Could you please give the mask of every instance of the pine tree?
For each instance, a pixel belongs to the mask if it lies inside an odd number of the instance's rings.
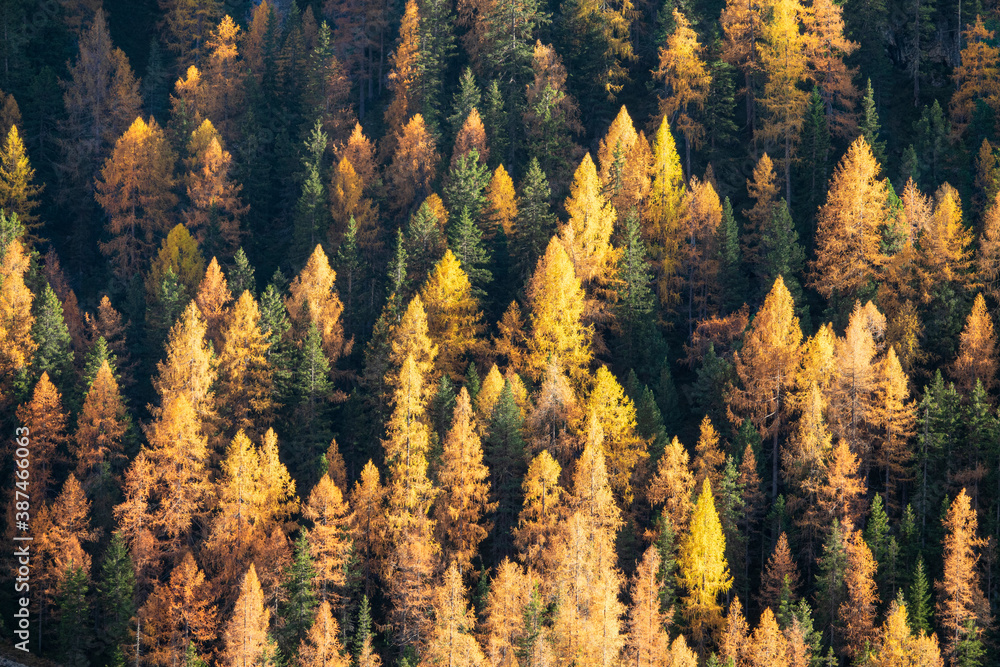
[[[555,229],[556,216],[551,212],[549,202],[551,191],[545,172],[541,168],[539,159],[532,158],[520,186],[520,192],[517,198],[517,213],[511,238],[511,254],[521,280],[525,281],[530,277],[539,257],[545,252],[545,248]]]
[[[101,576],[97,587],[98,599],[98,606],[101,611],[103,621],[100,627],[99,639],[113,650],[118,649],[128,641],[131,619],[137,610],[136,597],[136,579],[134,567],[129,555],[127,544],[121,532],[115,531],[105,553],[101,566]]]
[[[494,279],[491,272],[483,266],[489,263],[490,259],[487,248],[483,245],[482,232],[475,223],[468,208],[463,207],[457,217],[453,219],[448,229],[448,241],[449,247],[458,259],[462,268],[475,288],[475,293],[480,296],[485,294],[484,287]]]
[[[61,663],[69,665],[87,664],[87,656],[90,652],[92,641],[91,626],[88,622],[90,612],[88,574],[83,568],[71,564],[66,567],[60,579],[56,602],[59,617],[56,635]]]
[[[329,139],[327,134],[323,131],[321,121],[317,119],[304,144],[307,154],[303,157],[304,175],[300,195],[296,204],[294,229],[292,242],[294,258],[299,261],[307,253],[309,248],[318,247],[319,242],[326,237],[329,222],[328,218],[329,212],[326,206],[327,195],[321,176],[323,158]]]
[[[35,344],[35,350],[31,364],[33,374],[40,375],[47,372],[57,386],[65,387],[69,380],[69,376],[74,360],[74,356],[71,347],[71,337],[65,321],[62,304],[50,285],[46,283],[43,291],[33,305],[34,322],[31,328],[31,336]]]
[[[923,558],[919,556],[913,570],[912,580],[907,595],[908,608],[912,610],[909,620],[909,625],[913,632],[931,633],[931,617],[932,611],[930,586],[925,573]]]
[[[721,606],[717,599],[719,594],[728,591],[733,583],[725,557],[725,539],[716,509],[710,484],[706,478],[703,484],[692,514],[689,531],[681,541],[679,561],[679,581],[687,589],[687,595],[684,599],[683,613],[688,620],[694,637],[701,647],[705,645],[706,637],[717,632],[722,627]]]
[[[617,290],[617,299],[615,313],[622,329],[621,336],[624,346],[623,354],[626,364],[633,367],[642,366],[641,361],[649,357],[649,348],[655,336],[654,322],[655,296],[652,287],[652,275],[649,268],[646,246],[641,236],[641,231],[638,217],[631,213],[624,221],[625,244],[619,263],[619,272],[620,284]]]
[[[527,152],[530,173],[532,164],[537,162],[538,168],[551,176],[557,185],[557,190],[562,191],[569,180],[573,167],[582,158],[583,150],[573,139],[584,131],[580,119],[580,110],[575,98],[567,92],[567,72],[562,60],[552,45],[546,45],[538,41],[534,47],[531,66],[535,79],[527,85],[523,117],[525,128],[525,148]]]
[[[801,204],[801,210],[807,212],[811,219],[825,196],[829,171],[829,162],[831,151],[831,136],[825,103],[815,87],[811,94],[804,121],[798,152],[802,165],[801,177],[803,185],[802,193],[798,200]],[[807,236],[810,240],[815,234],[815,227],[810,223]]]
[[[719,278],[721,286],[723,312],[733,312],[744,301],[745,287],[741,272],[742,259],[739,242],[740,236],[739,227],[735,217],[729,197],[724,197],[722,211],[722,219],[718,229],[718,235],[715,245],[718,252]]]
[[[767,227],[763,231],[760,244],[761,262],[758,268],[763,286],[770,285],[779,276],[785,277],[791,293],[801,301],[801,287],[797,278],[805,264],[805,253],[798,241],[798,236],[786,202],[783,198],[776,208],[773,216]]]
[[[495,511],[493,549],[495,556],[509,555],[513,546],[513,532],[516,524],[515,517],[518,505],[522,502],[519,481],[523,479],[526,448],[522,433],[522,410],[516,400],[512,382],[505,378],[502,389],[492,410],[485,440],[486,459],[492,479],[490,500]]]
[[[405,232],[405,267],[410,283],[419,283],[426,279],[428,273],[440,259],[444,252],[446,243],[442,232],[446,220],[439,217],[432,202],[433,195],[425,200],[413,215],[409,217]],[[398,298],[404,298],[408,291],[392,285],[389,290],[396,294]],[[395,266],[390,265],[390,274],[395,273]],[[394,264],[401,258],[397,255]]]
[[[861,119],[859,125],[859,130],[871,148],[875,160],[880,164],[885,164],[885,141],[880,140],[880,132],[881,128],[870,77],[867,82],[862,104]]]

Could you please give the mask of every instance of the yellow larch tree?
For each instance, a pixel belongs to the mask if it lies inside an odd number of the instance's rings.
[[[668,667],[669,637],[666,630],[669,620],[661,609],[661,598],[663,591],[663,585],[660,579],[660,573],[662,562],[659,552],[655,546],[651,546],[646,551],[637,566],[635,574],[632,579],[632,605],[629,612],[628,627],[627,653],[629,664],[638,667]]]
[[[418,293],[411,300],[399,322],[392,328],[390,336],[390,360],[392,369],[386,378],[386,382],[391,385],[395,382],[395,378],[400,372],[407,356],[412,356],[417,370],[421,375],[425,393],[432,390],[432,385],[427,380],[433,373],[434,365],[439,349],[430,339],[426,309]]]
[[[534,571],[539,573],[543,583],[548,582],[548,575],[556,565],[556,558],[564,536],[564,521],[567,509],[565,490],[558,484],[562,470],[558,463],[547,450],[543,450],[530,463],[522,484],[524,502],[514,533],[521,560]]]
[[[28,464],[30,482],[33,492],[39,500],[45,500],[53,491],[53,470],[63,460],[61,450],[67,441],[67,427],[68,417],[63,407],[61,394],[50,380],[47,372],[43,372],[33,389],[31,400],[17,408],[15,415],[18,424],[27,429],[31,449]]]
[[[760,101],[767,114],[767,123],[759,127],[755,133],[767,142],[781,146],[784,152],[784,161],[786,200],[791,202],[791,178],[792,154],[803,124],[809,95],[800,85],[807,75],[807,40],[800,30],[800,24],[807,11],[798,0],[774,0],[768,4],[771,11],[771,19],[763,25],[759,54],[761,67],[767,76]]]
[[[303,338],[310,325],[315,324],[321,335],[324,350],[331,365],[342,356],[350,353],[353,340],[346,340],[341,319],[343,307],[335,287],[336,273],[331,267],[327,256],[320,245],[317,245],[306,264],[289,286],[289,295],[285,300],[285,306],[292,324]]]
[[[168,665],[182,663],[191,653],[203,660],[207,655],[207,644],[218,636],[216,607],[212,603],[212,594],[210,586],[190,551],[186,552],[176,567],[171,571],[169,581],[157,583],[138,614],[142,623],[140,639],[147,657],[153,665]]]
[[[889,184],[887,179],[879,179],[880,167],[864,137],[858,137],[836,168],[831,179],[826,202],[821,207],[817,216],[816,258],[812,265],[811,286],[829,299],[834,293],[849,296],[855,294],[870,281],[877,277],[885,259],[881,250],[881,231],[889,216]]]
[[[956,382],[956,388],[965,395],[969,395],[977,380],[982,382],[985,389],[990,390],[995,386],[998,362],[996,347],[997,343],[992,318],[988,311],[982,294],[977,294],[972,309],[960,337],[959,354],[952,368],[952,375]]]
[[[518,211],[516,194],[513,182],[504,165],[500,163],[494,171],[486,192],[490,222],[489,226],[493,231],[502,230],[507,239],[511,239],[515,232],[514,226]]]
[[[575,172],[570,195],[564,203],[570,220],[560,228],[559,239],[573,265],[575,275],[587,292],[588,299],[584,314],[585,321],[598,321],[608,318],[608,303],[613,297],[610,287],[615,281],[618,252],[610,242],[617,215],[614,206],[603,197],[601,184],[593,161],[588,152]]]
[[[102,252],[110,257],[117,276],[127,279],[142,269],[152,255],[156,242],[167,233],[177,198],[173,191],[175,180],[173,176],[175,157],[164,133],[152,117],[148,124],[139,116],[117,141],[112,153],[105,161],[96,184],[95,196],[107,218],[107,230],[112,239],[100,245]]]
[[[802,334],[798,319],[794,314],[794,303],[780,275],[744,336],[743,348],[734,354],[734,367],[741,386],[732,388],[727,397],[729,413],[740,423],[748,418],[764,438],[772,438],[772,498],[777,496],[779,450],[779,434],[784,429],[789,409],[787,394],[793,385],[800,355],[799,350]]]
[[[679,289],[676,277],[680,269],[681,256],[680,251],[683,235],[681,228],[682,204],[684,196],[684,177],[674,139],[670,129],[668,120],[665,116],[661,121],[654,139],[652,164],[650,169],[651,187],[645,206],[644,217],[647,223],[643,225],[644,236],[650,250],[651,260],[655,268],[657,291],[661,304],[673,308],[679,300]]]
[[[496,405],[505,386],[505,380],[498,367],[494,362],[482,381],[475,400],[475,410],[479,432],[484,435],[491,419]]]
[[[982,285],[985,293],[995,301],[1000,300],[1000,190],[990,202],[983,216],[981,233],[978,252],[976,256],[976,281]]]
[[[901,500],[898,493],[899,486],[910,480],[910,461],[913,455],[910,442],[916,431],[917,408],[910,396],[909,379],[903,371],[894,348],[890,347],[879,367],[875,385],[874,420],[879,430],[878,446],[875,453],[875,462],[885,473],[886,498],[890,507],[896,508]]]
[[[583,412],[569,379],[565,374],[557,359],[553,359],[547,364],[540,389],[534,399],[534,404],[527,416],[525,424],[526,435],[532,452],[546,450],[559,461],[561,466],[568,468],[579,449],[581,444],[574,430],[583,419]]]
[[[476,347],[485,328],[478,302],[473,293],[471,282],[455,256],[449,248],[429,274],[420,292],[426,314],[428,334],[438,350],[436,369],[456,381],[461,379],[467,366],[467,357]]]
[[[719,656],[723,659],[731,660],[734,665],[746,665],[748,660],[750,627],[743,613],[743,606],[737,594],[730,604],[725,621],[726,627],[719,641]]]
[[[712,77],[701,55],[703,47],[699,42],[697,33],[692,29],[686,16],[675,7],[673,11],[674,32],[668,37],[665,47],[659,48],[659,67],[653,73],[654,77],[663,81],[664,93],[659,102],[659,112],[685,136],[686,161],[686,171],[691,174],[691,149],[699,147],[704,134],[704,126],[694,118],[695,110],[702,111],[708,98]]]
[[[106,358],[101,364],[86,394],[82,410],[78,418],[72,449],[76,460],[75,474],[88,487],[92,482],[91,475],[100,476],[102,463],[112,464],[124,457],[124,440],[129,428],[130,422],[127,409],[120,393],[118,384]]]
[[[694,476],[689,466],[690,458],[684,447],[675,436],[670,443],[666,445],[657,465],[656,472],[647,489],[647,497],[650,503],[655,506],[663,505],[665,515],[670,521],[676,533],[686,528],[693,507],[691,498],[695,487]]]
[[[245,77],[244,62],[239,58],[238,44],[241,40],[240,27],[230,16],[226,15],[212,32],[207,44],[210,53],[203,69],[205,85],[202,101],[205,116],[211,119],[223,137],[230,142],[236,138],[238,130],[237,117],[245,102]]]
[[[880,601],[874,577],[878,566],[860,530],[852,531],[846,541],[846,564],[844,576],[848,596],[838,609],[838,617],[843,630],[843,637],[846,653],[853,658],[861,655],[874,639],[876,611]]]
[[[788,664],[788,643],[777,622],[771,608],[766,608],[763,612],[760,620],[749,639],[746,667],[769,667]]]
[[[205,321],[206,329],[205,337],[214,344],[214,350],[222,350],[222,340],[221,336],[224,323],[229,318],[229,312],[233,297],[224,274],[214,256],[209,264],[201,281],[194,299]]]
[[[33,295],[24,282],[29,265],[29,260],[20,241],[15,239],[6,243],[6,247],[0,247],[0,406],[8,407],[13,400],[13,389],[14,381],[25,374],[38,345],[30,334],[35,321],[32,313]]]
[[[651,150],[643,134],[637,133],[627,109],[623,106],[600,142],[598,150],[599,175],[603,193],[617,212],[623,216],[634,207],[640,206],[648,194],[650,186],[649,165],[652,159]]]
[[[951,118],[957,132],[961,134],[973,119],[978,101],[982,100],[993,110],[1000,108],[1000,68],[997,63],[1000,58],[1000,49],[994,44],[995,32],[986,28],[981,16],[977,15],[975,23],[964,30],[964,41],[966,45],[961,51],[959,63],[951,73],[957,88],[950,101]]]
[[[678,561],[679,571],[678,580],[686,590],[682,612],[689,622],[694,637],[700,646],[704,646],[709,636],[722,631],[721,605],[718,600],[719,594],[727,592],[733,584],[725,557],[725,538],[715,505],[710,483],[705,479],[692,513],[689,528],[681,540]]]
[[[689,333],[693,333],[695,319],[703,320],[713,313],[718,289],[718,274],[719,266],[716,249],[717,231],[722,219],[722,204],[711,181],[692,178],[689,189],[684,198],[681,222],[685,242],[681,251],[688,295],[688,307]]]
[[[385,508],[386,490],[381,483],[378,470],[370,459],[362,469],[359,478],[350,494],[350,507],[353,511],[350,527],[355,552],[359,557],[365,595],[371,595],[373,588],[375,575],[378,571],[387,547],[386,541],[388,527]]]
[[[239,597],[224,631],[224,648],[220,657],[220,663],[226,667],[252,667],[260,663],[261,658],[275,648],[268,633],[270,616],[270,610],[265,606],[263,592],[254,565],[251,564],[242,581],[239,591]]]
[[[494,667],[518,667],[521,642],[525,634],[533,632],[534,628],[526,627],[525,609],[531,600],[534,589],[537,583],[530,574],[525,573],[521,566],[505,558],[496,569],[496,573],[491,581],[483,615],[482,636],[481,643],[486,653],[486,663]]]
[[[161,289],[169,271],[173,273],[182,291],[181,298],[183,304],[188,299],[193,299],[197,294],[206,272],[205,261],[195,240],[183,224],[178,223],[170,231],[160,245],[155,258],[151,262],[145,281],[148,304],[159,304]]]
[[[241,235],[240,222],[249,209],[240,199],[241,186],[231,181],[232,155],[223,148],[218,138],[213,137],[205,148],[188,145],[195,162],[187,175],[187,193],[190,204],[184,211],[185,222],[201,246],[207,248],[207,252],[216,252],[228,256],[234,254],[239,245]],[[206,119],[203,124],[211,122]]]
[[[805,31],[805,52],[808,59],[809,76],[818,88],[826,108],[826,115],[832,134],[846,139],[856,129],[855,108],[860,93],[851,81],[857,69],[848,68],[843,60],[857,50],[859,44],[846,38],[842,6],[831,0],[813,0],[809,10],[804,13],[803,20]]]
[[[942,579],[935,582],[937,593],[936,619],[944,637],[945,651],[950,660],[954,660],[957,647],[966,623],[971,621],[978,633],[986,629],[992,624],[989,606],[981,587],[977,550],[985,546],[985,541],[978,536],[978,521],[977,514],[965,489],[951,503],[943,522],[946,533],[943,542],[944,571]]]
[[[347,567],[353,547],[350,526],[354,519],[340,489],[327,473],[314,486],[302,508],[303,517],[312,523],[306,536],[316,573],[316,583],[322,600],[331,600],[339,604],[347,578]]]
[[[720,437],[707,414],[700,423],[698,440],[695,447],[696,454],[693,466],[695,488],[701,487],[704,481],[708,480],[712,489],[717,493],[722,489],[720,485],[725,465],[725,454],[720,446]]]
[[[8,216],[16,214],[25,232],[22,241],[30,247],[42,240],[37,235],[41,226],[38,215],[33,212],[40,205],[38,198],[44,187],[34,184],[35,172],[31,165],[19,133],[17,125],[11,125],[0,152],[0,208]]]
[[[430,186],[435,176],[438,154],[433,137],[430,133],[421,114],[416,114],[397,131],[394,142],[395,148],[392,161],[385,175],[393,193],[391,200],[395,211],[408,212],[415,203],[421,201],[430,194]]]
[[[630,505],[633,499],[632,479],[635,468],[649,456],[648,449],[649,443],[636,432],[636,413],[634,403],[606,366],[602,365],[595,375],[593,387],[584,406],[584,414],[595,414],[604,432],[603,445],[611,488],[624,506]],[[586,437],[586,433],[580,433],[581,437]]]
[[[771,224],[779,204],[780,196],[772,161],[766,151],[758,161],[753,171],[752,178],[747,180],[747,191],[754,204],[751,208],[743,212],[747,220],[747,224],[741,237],[741,248],[744,261],[751,267],[758,267],[764,259],[761,255],[761,247],[762,236]]]
[[[861,522],[867,489],[864,481],[859,473],[859,461],[845,440],[840,440],[833,448],[827,459],[823,476],[816,491],[815,503],[807,510],[807,514],[815,513],[815,524],[823,527],[824,531],[836,519],[843,525],[848,523],[855,525]]]
[[[468,604],[460,570],[453,561],[446,571],[442,582],[435,592],[433,604],[434,616],[433,630],[426,648],[418,665],[429,667],[435,665],[448,665],[452,667],[478,667],[485,664],[485,657],[473,633],[475,626],[475,614]]]
[[[215,413],[213,386],[217,377],[217,362],[206,339],[207,326],[198,306],[192,301],[170,331],[166,345],[166,359],[157,363],[157,375],[153,380],[153,386],[164,405],[170,396],[183,395],[200,420],[207,420]],[[159,410],[155,406],[152,410],[154,418],[159,416]]]
[[[478,553],[478,546],[491,530],[491,524],[484,519],[495,509],[495,504],[489,502],[490,487],[489,471],[483,462],[483,450],[476,430],[471,403],[467,389],[462,387],[457,398],[451,427],[444,439],[440,468],[437,474],[437,482],[440,488],[434,511],[436,535],[446,557],[464,573],[470,571],[472,558]]]
[[[552,357],[557,358],[573,382],[580,383],[584,381],[592,356],[591,345],[592,327],[584,324],[582,320],[585,307],[585,298],[581,283],[575,272],[574,265],[561,241],[553,236],[545,253],[539,260],[528,287],[528,301],[530,307],[527,370],[532,379],[540,379]]]
[[[241,430],[256,434],[269,425],[273,417],[274,405],[274,380],[267,356],[269,344],[260,328],[260,311],[256,301],[249,291],[244,291],[233,308],[230,316],[222,329],[222,342],[218,365],[217,396],[218,412],[225,422],[228,433]]]
[[[317,608],[313,622],[306,636],[300,644],[297,657],[297,666],[302,667],[350,667],[351,661],[346,655],[340,639],[341,634],[339,625],[333,616],[330,603],[324,599]]]
[[[481,117],[477,108],[473,107],[466,117],[455,138],[450,166],[454,170],[460,158],[467,155],[473,148],[477,151],[479,164],[485,164],[489,157],[486,134]]]
[[[891,602],[884,622],[880,629],[874,645],[874,652],[870,660],[875,667],[944,667],[944,662],[941,656],[936,635],[928,636],[922,631],[915,635],[910,629],[906,605],[898,599]]]
[[[419,75],[420,19],[418,4],[415,0],[407,0],[400,25],[399,44],[390,57],[391,70],[387,78],[388,86],[393,94],[392,100],[385,113],[385,122],[389,130],[387,134],[393,142],[392,135],[400,133],[413,111],[419,104],[419,100],[415,99],[413,88]],[[393,146],[385,146],[383,150],[390,150]]]
[[[378,207],[365,194],[366,185],[348,157],[344,155],[336,165],[333,173],[329,191],[331,217],[334,223],[328,233],[329,240],[336,245],[340,244],[352,218],[355,220],[359,244],[365,249],[369,247],[377,230]]]
[[[935,196],[935,207],[927,228],[920,237],[917,263],[920,297],[924,302],[929,302],[933,297],[935,287],[943,283],[951,283],[961,288],[971,281],[973,232],[964,225],[961,200],[958,191],[946,182],[938,190]]]

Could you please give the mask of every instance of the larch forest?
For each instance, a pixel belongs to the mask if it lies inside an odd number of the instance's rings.
[[[1000,348],[1000,3],[977,0],[0,0],[0,527],[0,653],[18,664],[117,667],[969,667],[1000,664]]]

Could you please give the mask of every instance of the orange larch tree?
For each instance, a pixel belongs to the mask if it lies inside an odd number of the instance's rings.
[[[185,223],[191,230],[201,246],[210,254],[218,253],[227,256],[232,255],[238,248],[241,236],[240,221],[249,209],[240,199],[241,186],[231,181],[232,155],[223,149],[219,139],[213,137],[207,147],[199,150],[193,155],[195,162],[187,176],[187,194],[190,204],[185,210]]]
[[[885,259],[881,250],[881,230],[888,220],[889,188],[888,180],[879,178],[881,168],[873,155],[870,147],[863,137],[859,137],[851,146],[837,167],[831,179],[827,199],[817,214],[816,258],[812,266],[811,285],[828,299],[835,293],[851,297],[871,280],[877,277]]]
[[[966,321],[965,327],[961,334],[959,348],[959,355],[952,368],[952,375],[956,382],[956,388],[964,395],[969,395],[978,379],[988,391],[996,386],[996,377],[998,364],[997,345],[992,318],[988,311],[982,294],[978,294],[975,299],[972,310]]]
[[[537,582],[517,564],[505,558],[496,569],[496,573],[491,582],[487,596],[481,631],[483,636],[481,642],[489,664],[498,667],[519,667],[518,657],[526,634],[530,633],[535,629],[529,626],[530,621],[526,619],[525,608],[530,604],[533,594],[537,594]]]
[[[306,637],[302,641],[298,649],[298,666],[303,667],[349,667],[350,661],[346,655],[340,639],[340,628],[332,613],[330,603],[324,599],[317,608],[313,622]]]
[[[479,437],[476,432],[471,403],[467,389],[462,387],[457,398],[451,427],[444,439],[440,468],[437,474],[437,482],[441,489],[436,501],[434,512],[436,535],[446,557],[458,566],[460,572],[469,572],[473,558],[478,552],[479,545],[491,529],[491,524],[485,520],[486,515],[495,510],[495,505],[488,502],[490,492],[489,471],[483,462],[483,452]]]
[[[317,245],[306,264],[289,286],[289,294],[284,303],[291,321],[301,340],[311,324],[315,324],[321,335],[323,348],[331,365],[343,356],[350,353],[353,341],[345,339],[342,321],[343,306],[335,287],[336,273],[331,267],[327,256],[320,245]]]
[[[658,667],[664,665],[666,656],[669,651],[668,619],[661,609],[661,600],[663,585],[660,576],[662,562],[659,551],[654,545],[647,549],[637,567],[632,582],[632,605],[629,612],[627,650],[629,664],[639,667]]]
[[[444,574],[443,582],[435,592],[433,604],[434,623],[431,635],[421,659],[420,665],[450,665],[454,667],[477,667],[485,663],[485,657],[473,633],[475,626],[475,613],[468,605],[461,575],[456,563],[452,562]]]
[[[859,44],[846,38],[842,6],[830,0],[814,0],[810,8],[803,16],[806,45],[805,50],[808,60],[809,76],[818,88],[826,108],[826,117],[832,134],[847,139],[856,128],[855,109],[859,94],[851,79],[857,74],[856,69],[848,68],[843,60],[857,50]]]
[[[90,487],[101,474],[102,463],[114,464],[124,457],[124,439],[130,427],[130,418],[109,362],[105,359],[101,364],[86,394],[81,412],[78,418],[72,449],[76,460],[75,474],[82,480],[85,487]]]
[[[3,240],[5,247],[0,247],[0,406],[8,406],[14,399],[12,390],[17,379],[23,380],[37,345],[30,333],[35,321],[32,314],[33,294],[23,282],[30,264],[20,240],[14,239],[9,241]]]
[[[273,374],[267,358],[269,343],[260,328],[260,311],[257,303],[249,291],[244,291],[235,304],[221,334],[221,351],[218,363],[217,396],[218,413],[226,423],[227,432],[243,430],[253,434],[258,434],[271,423],[275,407]]]
[[[685,138],[686,160],[686,172],[691,174],[691,148],[699,146],[704,135],[704,126],[695,119],[696,112],[703,111],[708,98],[712,77],[701,55],[703,47],[699,42],[697,33],[691,28],[688,19],[675,7],[673,11],[674,32],[667,38],[666,46],[659,49],[659,68],[652,73],[654,77],[663,81],[665,95],[660,98],[659,111],[669,122],[673,123]]]
[[[205,320],[206,328],[206,338],[212,342],[215,350],[221,350],[223,345],[221,336],[224,323],[228,319],[230,306],[233,296],[229,290],[227,281],[216,258],[213,256],[198,287],[194,300]]]
[[[547,450],[543,450],[530,463],[522,484],[524,503],[518,519],[518,524],[514,531],[515,541],[522,561],[540,575],[544,585],[548,580],[548,575],[555,566],[555,559],[563,538],[564,521],[567,508],[565,491],[558,483],[562,471],[558,463]]]
[[[430,273],[420,292],[427,318],[428,334],[438,349],[437,369],[455,381],[461,379],[467,366],[467,355],[475,349],[485,328],[482,321],[482,313],[468,277],[453,252],[449,248]]]
[[[847,654],[853,658],[861,655],[874,639],[876,630],[875,625],[876,611],[880,601],[875,581],[877,564],[860,530],[854,530],[846,541],[846,565],[844,577],[848,596],[838,609],[838,618],[843,631],[844,648]]]
[[[270,611],[265,605],[261,586],[254,565],[251,564],[243,579],[239,592],[239,596],[224,632],[224,649],[221,656],[221,664],[227,667],[250,667],[257,664],[266,653],[274,649],[273,642],[268,635]]]
[[[128,129],[117,141],[111,155],[105,162],[96,184],[96,198],[107,218],[107,230],[113,239],[101,245],[102,252],[111,257],[116,275],[126,280],[142,269],[151,257],[157,241],[167,233],[177,198],[173,191],[175,181],[173,173],[175,157],[163,131],[152,117],[148,124],[140,117],[136,119]]]
[[[993,111],[1000,107],[1000,68],[997,63],[1000,58],[1000,49],[994,44],[995,32],[986,28],[981,16],[977,15],[975,23],[964,29],[965,48],[961,51],[959,63],[951,73],[957,88],[950,101],[951,118],[957,132],[961,134],[973,119],[978,100],[983,100]]]
[[[34,494],[39,500],[45,500],[53,491],[53,470],[62,460],[62,447],[67,443],[67,415],[63,408],[60,393],[50,380],[47,372],[43,372],[34,388],[31,400],[18,408],[16,414],[17,422],[28,430],[31,446],[31,455],[28,460],[30,481]]]
[[[800,354],[799,350],[802,334],[798,319],[794,314],[794,303],[780,275],[745,335],[742,351],[734,353],[735,370],[741,386],[732,388],[727,397],[729,411],[738,424],[748,418],[763,436],[772,438],[772,498],[777,496],[779,450],[778,443],[789,409],[787,394],[793,385]]]
[[[910,442],[916,431],[916,405],[910,398],[909,380],[903,371],[894,348],[890,347],[880,365],[876,380],[874,408],[875,422],[879,429],[879,439],[875,454],[876,464],[885,471],[885,483],[887,500],[891,507],[898,507],[898,487],[910,480],[910,461],[913,455]]]
[[[435,176],[438,155],[433,136],[429,132],[421,114],[416,114],[398,130],[395,136],[395,148],[392,161],[387,171],[386,178],[391,187],[393,209],[403,213],[408,213],[415,203],[421,201],[430,194],[430,186]]]
[[[761,606],[777,609],[781,598],[783,587],[787,584],[789,593],[794,597],[800,582],[798,569],[793,559],[786,534],[783,530],[769,559],[762,576],[758,599]]]
[[[657,464],[657,470],[647,489],[648,501],[655,506],[663,505],[665,515],[670,521],[676,534],[685,529],[693,507],[691,498],[695,487],[695,478],[689,466],[690,458],[684,447],[675,436],[666,446]]]
[[[142,624],[140,636],[146,656],[153,664],[166,666],[181,663],[192,653],[201,660],[208,656],[208,644],[217,637],[217,614],[210,586],[190,551],[186,551],[179,564],[172,571],[168,582],[157,583],[154,589],[139,612],[138,616]]]

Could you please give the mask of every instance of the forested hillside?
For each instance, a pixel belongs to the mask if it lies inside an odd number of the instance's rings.
[[[1000,586],[1000,357],[994,323],[1000,309],[1000,7],[964,0],[5,0],[0,0],[0,486],[5,540],[0,592],[3,638],[60,665],[202,667],[556,667],[971,667],[998,663]]]

